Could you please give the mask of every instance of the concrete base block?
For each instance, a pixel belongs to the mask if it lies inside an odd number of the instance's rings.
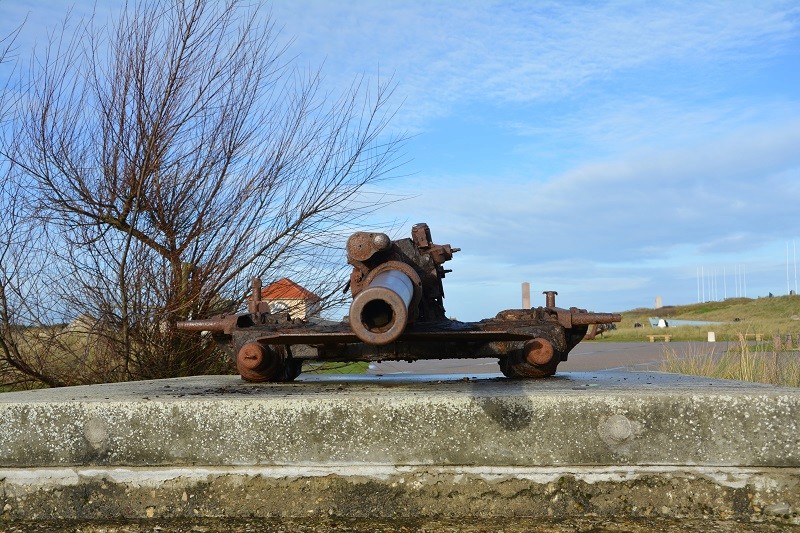
[[[595,373],[560,375],[549,380],[519,382],[501,379],[451,381],[421,377],[377,378],[307,377],[307,381],[285,384],[248,384],[231,375],[0,394],[0,515],[7,520],[182,519],[200,517],[537,517],[554,519],[589,516],[659,517],[800,523],[800,390],[654,373]]]

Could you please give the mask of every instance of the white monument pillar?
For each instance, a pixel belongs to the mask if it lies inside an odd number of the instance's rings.
[[[522,309],[531,309],[530,290],[530,286],[529,282],[522,282]]]

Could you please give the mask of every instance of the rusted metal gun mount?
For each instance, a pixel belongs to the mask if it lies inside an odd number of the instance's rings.
[[[349,238],[346,246],[348,263],[353,266],[349,284],[353,299],[349,315],[349,320],[352,330],[363,342],[380,345],[396,341],[408,325],[417,321],[431,321],[445,319],[443,279],[448,271],[441,266],[460,250],[450,246],[433,244],[428,224],[420,223],[412,227],[412,237],[393,241],[384,233],[356,232]]]
[[[215,341],[231,354],[242,377],[249,381],[287,381],[299,376],[304,360],[347,361],[370,361],[497,357],[503,374],[513,378],[535,378],[553,375],[558,365],[583,338],[590,324],[606,324],[622,320],[620,314],[594,313],[576,308],[563,309],[555,306],[556,291],[545,291],[547,305],[531,309],[510,309],[478,322],[462,322],[445,318],[443,280],[449,271],[442,266],[460,249],[433,243],[428,225],[419,223],[412,228],[411,237],[393,241],[383,233],[357,232],[347,241],[347,261],[353,266],[349,286],[353,297],[348,320],[339,324],[290,320],[286,313],[271,313],[266,302],[261,301],[261,280],[253,279],[247,313],[181,322],[178,328],[191,331],[210,331]]]

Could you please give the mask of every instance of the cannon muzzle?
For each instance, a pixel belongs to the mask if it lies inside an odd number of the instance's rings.
[[[367,287],[355,296],[350,307],[349,318],[352,331],[363,342],[375,345],[383,345],[395,341],[405,329],[409,320],[409,307],[414,296],[414,284],[407,274],[398,270],[389,269],[379,273],[374,278]]]

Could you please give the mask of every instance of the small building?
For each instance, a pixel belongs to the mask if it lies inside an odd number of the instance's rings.
[[[305,319],[318,315],[321,309],[321,298],[307,289],[287,278],[282,278],[261,289],[261,299],[268,304],[272,313],[288,312],[291,318],[298,318]]]

